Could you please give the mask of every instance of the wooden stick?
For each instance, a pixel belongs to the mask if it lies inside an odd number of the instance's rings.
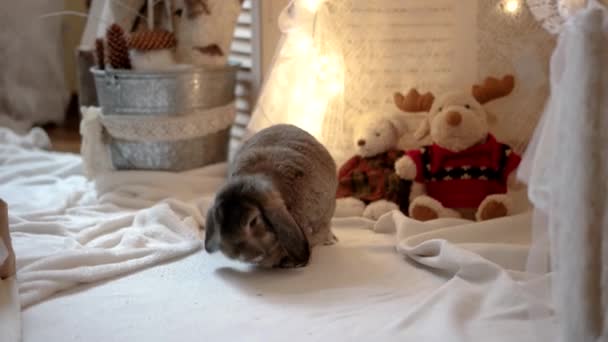
[[[169,32],[173,32],[175,31],[174,24],[175,26],[173,15],[173,4],[171,0],[164,0],[165,10],[168,17],[168,30]]]
[[[11,241],[8,223],[8,209],[7,205],[4,201],[0,199],[0,238],[3,242],[7,249],[9,254],[7,259],[0,266],[0,279],[4,279],[12,276],[16,274],[15,261],[15,256]]]
[[[147,21],[149,30],[153,30],[154,28],[154,0],[147,0]]]

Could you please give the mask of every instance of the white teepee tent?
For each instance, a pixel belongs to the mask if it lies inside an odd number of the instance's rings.
[[[304,128],[324,142],[339,163],[352,154],[352,127],[359,116],[366,114],[400,114],[415,129],[420,116],[400,112],[392,102],[394,92],[415,88],[436,93],[457,88],[468,88],[489,76],[515,75],[516,87],[512,96],[495,101],[488,108],[500,118],[493,132],[502,140],[523,149],[530,137],[548,94],[548,61],[555,44],[554,37],[542,27],[523,0],[433,0],[422,2],[383,0],[296,0],[291,3],[279,20],[284,35],[249,127],[251,133],[275,123],[292,123]]]

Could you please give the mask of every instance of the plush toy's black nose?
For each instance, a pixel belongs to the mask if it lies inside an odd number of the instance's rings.
[[[362,139],[361,139],[357,141],[358,146],[364,146],[366,143],[366,141]]]
[[[451,126],[459,126],[462,121],[462,117],[460,113],[456,112],[448,112],[446,118],[447,123]]]

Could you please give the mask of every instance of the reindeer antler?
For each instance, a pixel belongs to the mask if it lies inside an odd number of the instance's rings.
[[[506,96],[510,94],[514,88],[515,84],[514,76],[510,75],[506,75],[500,80],[496,78],[490,77],[486,78],[486,79],[482,85],[474,85],[472,89],[472,93],[475,98],[479,103],[484,104],[496,99]]]
[[[411,89],[406,96],[405,96],[398,92],[394,94],[394,102],[396,106],[400,109],[405,112],[429,112],[435,99],[432,93],[428,92],[423,95],[418,92],[417,89]]]

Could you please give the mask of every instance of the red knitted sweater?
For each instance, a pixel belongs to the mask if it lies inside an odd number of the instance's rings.
[[[497,142],[494,136],[489,134],[485,143],[479,144],[460,152],[454,152],[434,144],[425,146],[418,150],[407,151],[407,155],[413,159],[417,168],[417,175],[415,181],[425,183],[427,195],[441,202],[446,208],[477,208],[487,195],[506,193],[507,189],[507,181],[509,174],[517,168],[521,159],[508,145]]]

